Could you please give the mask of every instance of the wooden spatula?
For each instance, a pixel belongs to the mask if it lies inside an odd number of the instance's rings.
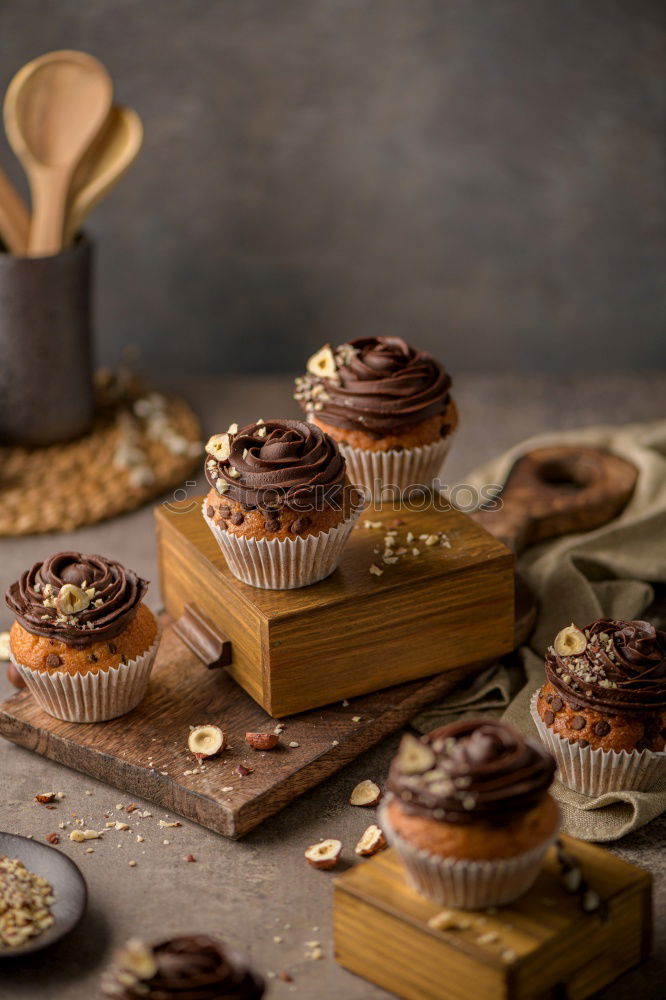
[[[29,256],[44,256],[57,253],[63,246],[65,211],[72,178],[82,158],[106,121],[112,104],[112,82],[104,66],[87,53],[64,50],[47,54],[28,63],[12,79],[5,98],[4,117],[8,138],[29,179],[32,199],[32,214],[28,250]]]
[[[0,237],[8,250],[15,256],[24,256],[27,252],[30,222],[27,207],[20,195],[3,170],[0,167]]]
[[[143,138],[143,127],[139,115],[131,108],[113,106],[102,130],[81,161],[76,171],[72,182],[65,226],[64,246],[70,244],[86,217],[120,179],[133,162],[140,150]]]

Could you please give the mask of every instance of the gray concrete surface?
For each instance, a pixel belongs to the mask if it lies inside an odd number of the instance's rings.
[[[119,347],[136,341],[154,366],[175,372],[292,370],[326,340],[397,331],[442,355],[454,371],[486,365],[493,370],[569,371],[573,358],[587,369],[616,370],[665,366],[666,191],[664,184],[666,6],[659,0],[476,0],[93,0],[1,0],[0,94],[23,62],[53,48],[83,48],[104,59],[114,76],[117,101],[136,106],[146,122],[145,147],[136,165],[95,214],[90,229],[99,242],[99,329],[102,360],[116,359]],[[21,174],[0,135],[0,158],[14,177]]]
[[[332,956],[330,925],[331,874],[307,869],[302,857],[303,848],[320,837],[337,836],[344,842],[346,857],[370,819],[366,812],[346,805],[348,793],[357,781],[368,776],[382,781],[399,737],[393,736],[236,844],[185,821],[177,830],[157,826],[165,811],[140,803],[154,815],[142,820],[130,817],[131,833],[114,833],[92,843],[93,855],[65,839],[60,847],[80,864],[90,887],[90,906],[84,922],[68,939],[40,957],[0,966],[0,1000],[87,1000],[95,996],[99,977],[112,949],[132,933],[153,936],[201,929],[218,934],[265,971],[289,970],[294,982],[272,981],[270,998],[298,996],[308,1000],[376,1000],[388,995],[337,967]],[[664,415],[666,374],[627,378],[589,377],[519,379],[511,376],[460,376],[455,390],[464,419],[447,468],[449,482],[463,482],[465,470],[530,433],[595,423],[655,419]],[[0,741],[0,829],[42,839],[74,812],[97,830],[103,828],[104,812],[129,799],[110,788]],[[155,580],[155,563],[150,510],[146,510],[72,535],[0,541],[0,591],[33,559],[64,547],[77,546],[114,555]],[[656,896],[656,954],[648,963],[628,974],[603,993],[610,1000],[660,997],[666,975],[666,883],[663,848],[666,821],[663,817],[612,847],[618,854],[654,872]],[[208,433],[231,423],[288,412],[288,380],[196,380],[184,383],[186,394],[198,405]],[[37,791],[63,790],[67,796],[55,811],[46,811],[32,801]],[[326,955],[320,962],[305,958],[306,941],[320,941]],[[0,629],[9,623],[8,613],[0,608]],[[189,852],[197,856],[194,865],[181,860]],[[11,691],[2,677],[0,697]],[[156,607],[160,599],[154,587],[150,598]],[[136,843],[138,831],[146,842]]]

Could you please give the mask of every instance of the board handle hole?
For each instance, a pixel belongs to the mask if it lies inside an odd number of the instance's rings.
[[[578,463],[556,460],[543,462],[538,469],[538,475],[542,482],[550,486],[573,492],[585,489],[589,484],[594,471]]]

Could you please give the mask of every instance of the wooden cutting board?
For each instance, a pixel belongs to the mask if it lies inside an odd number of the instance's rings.
[[[43,712],[26,690],[18,693],[0,705],[0,734],[15,743],[107,783],[131,795],[141,797],[226,836],[237,838],[339,769],[394,730],[399,729],[425,705],[447,694],[466,674],[479,671],[478,663],[428,679],[409,683],[281,720],[284,729],[278,749],[263,753],[251,750],[243,741],[247,731],[273,731],[277,723],[224,670],[207,671],[166,624],[147,696],[132,713],[106,723],[78,725],[57,720]],[[208,761],[201,771],[186,746],[190,726],[208,722],[218,723],[229,735],[230,749],[217,759]],[[234,769],[240,764],[254,769],[250,775],[240,776]]]

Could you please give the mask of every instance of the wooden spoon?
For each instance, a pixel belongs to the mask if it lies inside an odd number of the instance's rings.
[[[112,84],[109,74],[100,62],[86,53],[64,50],[47,54],[30,62],[19,71],[9,85],[4,104],[4,119],[8,138],[28,177],[32,196],[32,217],[28,247],[28,256],[45,256],[59,252],[62,247],[67,198],[74,173],[85,153],[105,123],[112,103]]]
[[[143,126],[139,115],[131,108],[115,106],[111,109],[107,122],[82,159],[72,181],[69,204],[65,225],[64,246],[71,243],[85,218],[123,175],[135,159],[141,147],[143,138]]]
[[[7,249],[15,256],[24,256],[27,252],[30,221],[27,207],[21,196],[3,170],[0,167],[0,235]]]

